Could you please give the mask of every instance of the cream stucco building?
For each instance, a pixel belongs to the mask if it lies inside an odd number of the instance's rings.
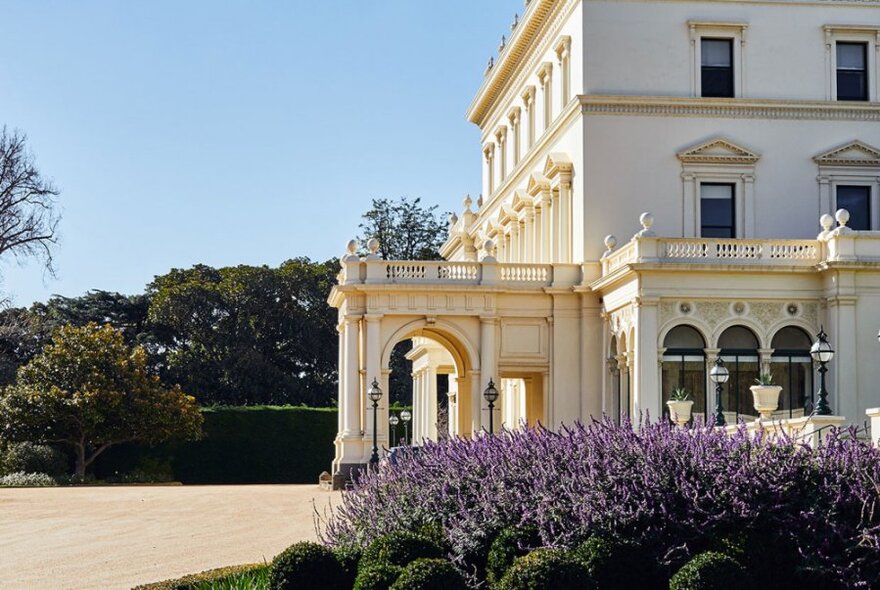
[[[707,368],[720,356],[732,373],[723,398],[728,420],[755,417],[748,388],[759,372],[771,372],[784,389],[778,416],[792,418],[811,413],[816,381],[808,350],[822,325],[837,352],[828,374],[833,412],[860,424],[867,409],[880,405],[880,23],[880,0],[530,0],[491,63],[466,116],[482,130],[483,195],[451,219],[443,262],[384,261],[374,254],[359,259],[352,244],[329,301],[340,310],[340,418],[333,472],[341,476],[369,459],[372,443],[372,407],[365,394],[374,377],[387,392],[390,352],[398,341],[414,337],[414,439],[437,437],[437,380],[448,379],[448,433],[469,436],[488,426],[488,410],[480,394],[491,377],[501,386],[493,423],[514,427],[523,419],[553,427],[603,414],[661,417],[671,390],[683,386],[690,390],[698,416],[714,407]],[[379,446],[388,446],[388,409],[383,398],[378,413]]]

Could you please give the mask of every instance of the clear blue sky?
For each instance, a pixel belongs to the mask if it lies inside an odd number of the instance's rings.
[[[235,1],[20,1],[2,3],[3,31],[0,40],[0,123],[26,132],[39,166],[61,188],[61,240],[56,251],[58,279],[48,278],[38,265],[1,260],[2,289],[20,306],[56,293],[73,296],[94,288],[139,293],[154,275],[189,265],[277,264],[296,255],[322,259],[341,254],[373,197],[417,196],[446,210],[459,209],[463,194],[480,192],[479,132],[463,115],[483,77],[484,65],[524,2],[518,0]]]

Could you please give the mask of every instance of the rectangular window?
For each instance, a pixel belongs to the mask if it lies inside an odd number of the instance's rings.
[[[704,183],[700,185],[701,237],[728,238],[736,237],[735,229],[734,200],[735,188],[734,184]]]
[[[734,97],[733,41],[732,39],[701,38],[701,88],[703,97]]]
[[[867,44],[854,42],[838,42],[836,46],[837,54],[837,99],[843,101],[868,101],[867,50]]]
[[[850,219],[847,225],[854,230],[871,230],[871,213],[870,209],[871,191],[871,186],[852,186],[838,185],[836,191],[836,203],[837,209],[846,209],[850,214]]]

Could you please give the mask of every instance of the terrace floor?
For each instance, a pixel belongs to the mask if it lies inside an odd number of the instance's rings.
[[[128,589],[135,585],[184,575],[222,566],[268,560],[295,541],[317,539],[313,521],[313,499],[319,511],[340,503],[340,494],[322,491],[315,485],[254,485],[246,486],[150,486],[0,489],[0,589]]]

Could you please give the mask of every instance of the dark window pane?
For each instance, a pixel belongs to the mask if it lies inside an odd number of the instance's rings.
[[[735,237],[734,210],[734,186],[730,184],[707,184],[701,184],[701,237],[730,238]]]
[[[729,39],[701,39],[701,84],[703,97],[734,97],[733,50],[733,41]]]
[[[870,221],[871,217],[870,210],[870,186],[842,186],[837,186],[837,209],[846,209],[850,214],[849,227],[855,230],[871,230]]]
[[[845,100],[868,101],[867,51],[867,45],[863,43],[837,43],[837,100]]]

